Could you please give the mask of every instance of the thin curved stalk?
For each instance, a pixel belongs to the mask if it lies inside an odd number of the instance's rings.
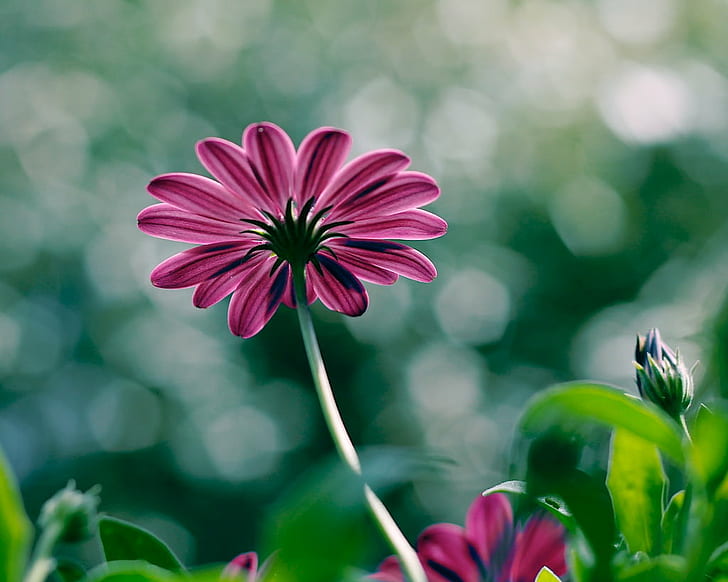
[[[361,463],[338,409],[321,354],[306,297],[305,286],[305,277],[302,269],[294,268],[294,285],[299,323],[308,361],[323,414],[339,456],[357,476],[362,477]],[[415,552],[382,502],[365,481],[363,485],[366,503],[379,528],[398,557],[403,571],[411,582],[427,582],[426,576]]]

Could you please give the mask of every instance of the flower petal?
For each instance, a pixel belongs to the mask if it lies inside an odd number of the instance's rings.
[[[429,582],[481,582],[481,568],[475,555],[466,538],[464,529],[453,524],[441,523],[426,528],[417,540],[417,553],[426,573]]]
[[[429,212],[419,209],[414,209],[388,216],[360,220],[336,228],[336,231],[351,237],[356,237],[366,239],[385,239],[420,240],[436,238],[445,234],[447,230],[447,223],[441,218]]]
[[[367,577],[373,580],[377,580],[381,582],[404,582],[404,577],[400,567],[398,558],[395,556],[390,556],[383,561],[379,566],[377,572]]]
[[[331,219],[340,219],[351,220],[362,217],[387,216],[411,209],[426,205],[439,197],[440,191],[439,187],[432,177],[419,172],[400,172],[386,181],[382,181],[359,191],[331,212]]]
[[[255,207],[274,212],[280,210],[277,198],[272,198],[263,188],[256,177],[251,167],[249,158],[244,149],[236,144],[220,138],[207,138],[197,143],[196,148],[198,158],[210,173],[226,187]]]
[[[330,205],[338,206],[355,196],[364,194],[369,188],[377,188],[386,182],[389,177],[409,166],[410,160],[405,154],[396,150],[383,149],[364,154],[354,159],[341,169],[321,195],[319,203],[320,208]]]
[[[197,286],[193,295],[193,304],[200,308],[206,308],[218,302],[234,291],[240,284],[242,280],[248,276],[247,271],[264,268],[271,268],[261,265],[269,259],[263,252],[252,255],[246,255],[222,267],[210,278],[202,282]]]
[[[147,187],[148,192],[153,196],[176,207],[198,215],[235,222],[255,214],[250,205],[215,181],[195,174],[179,173],[171,173],[155,177]]]
[[[214,244],[202,245],[179,253],[160,263],[151,273],[151,280],[153,285],[163,288],[182,288],[192,286],[226,272],[243,261],[248,251],[254,245],[252,241],[239,242],[231,241]]]
[[[166,239],[192,243],[210,243],[233,239],[240,237],[241,223],[233,223],[205,217],[185,211],[165,203],[161,203],[145,208],[137,217],[139,229],[147,234]]]
[[[334,128],[324,127],[310,133],[303,141],[299,147],[296,166],[294,189],[294,198],[299,205],[305,203],[308,199],[318,196],[330,182],[332,177],[339,169],[348,155],[351,145],[351,138],[348,133]]]
[[[286,291],[283,296],[282,301],[286,306],[295,309],[297,306],[295,295],[295,290],[293,286],[293,278],[291,274]],[[307,304],[310,305],[317,300],[317,296],[313,288],[313,284],[309,277],[306,277],[306,288]]]
[[[307,266],[306,275],[311,279],[313,288],[316,294],[327,308],[352,316],[362,315],[368,306],[368,295],[362,283],[348,270],[338,262],[321,253],[317,253],[316,258],[320,267],[320,271],[310,263]]]
[[[258,555],[254,552],[248,552],[236,556],[232,561],[228,563],[222,573],[221,578],[226,579],[240,580],[247,582],[254,582],[256,579],[258,564]]]
[[[283,211],[291,193],[294,166],[295,162],[295,149],[288,135],[277,125],[267,122],[249,125],[243,133],[243,144],[261,184],[271,200],[275,202],[278,210]]]
[[[550,517],[543,515],[530,518],[523,529],[516,536],[515,545],[509,570],[507,580],[534,580],[541,568],[545,565],[559,577],[565,575],[567,568],[565,554],[565,531],[562,524]]]
[[[475,547],[485,564],[492,572],[493,579],[497,579],[497,574],[502,571],[508,559],[513,541],[513,512],[509,501],[506,495],[499,493],[484,496],[480,496],[472,503],[467,513],[465,525],[467,537],[471,544]]]
[[[340,248],[336,250],[336,260],[358,278],[362,280],[382,285],[390,285],[394,283],[398,280],[398,275],[390,270],[374,265],[372,263],[362,259],[355,253]]]
[[[289,276],[289,266],[284,263],[272,276],[270,270],[275,262],[275,258],[269,256],[266,261],[257,268],[248,271],[249,276],[243,280],[233,294],[228,311],[228,322],[231,333],[246,338],[252,337],[260,331],[274,314],[281,302],[287,287]]]
[[[387,241],[352,239],[331,239],[328,246],[338,253],[338,248],[344,248],[354,253],[361,259],[414,280],[424,282],[431,282],[437,275],[436,269],[430,260],[422,254],[414,249],[403,244]]]

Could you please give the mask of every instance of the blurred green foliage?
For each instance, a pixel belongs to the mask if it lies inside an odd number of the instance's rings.
[[[718,0],[703,2],[603,0],[406,0],[401,2],[337,0],[10,0],[0,4],[0,442],[19,478],[30,515],[36,516],[42,502],[73,476],[82,488],[101,483],[105,510],[159,533],[186,564],[226,560],[261,543],[274,505],[294,494],[299,481],[328,460],[333,451],[316,405],[292,311],[282,310],[259,336],[244,343],[226,330],[224,303],[202,312],[191,307],[190,292],[154,290],[148,281],[150,268],[185,245],[150,239],[135,230],[135,214],[152,201],[144,187],[155,174],[172,171],[203,172],[192,146],[211,134],[237,141],[245,124],[273,120],[298,140],[317,125],[334,125],[351,130],[356,154],[377,147],[401,147],[413,158],[413,168],[436,176],[444,194],[431,208],[451,223],[446,238],[416,245],[435,260],[441,275],[431,286],[402,281],[390,288],[370,288],[371,308],[356,321],[317,309],[317,326],[334,387],[356,444],[402,446],[418,461],[386,499],[411,539],[432,520],[455,520],[478,491],[506,477],[514,422],[527,396],[553,382],[582,376],[631,386],[634,335],[657,325],[690,363],[700,358],[698,391],[704,395],[728,385],[728,225],[728,65],[727,6]],[[371,567],[387,553],[372,525],[361,530],[373,541],[360,566]]]

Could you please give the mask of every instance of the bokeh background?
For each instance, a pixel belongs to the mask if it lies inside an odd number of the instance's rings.
[[[446,238],[415,245],[435,260],[441,275],[430,286],[403,280],[389,288],[370,286],[371,306],[363,318],[351,319],[316,308],[316,323],[335,389],[355,442],[377,462],[385,497],[410,539],[434,519],[461,522],[466,506],[480,490],[517,473],[513,428],[528,396],[555,382],[587,377],[632,388],[634,336],[654,326],[698,368],[699,393],[709,399],[728,387],[728,4],[723,0],[522,0],[6,0],[0,4],[0,442],[20,481],[29,513],[35,518],[42,501],[73,477],[83,489],[100,482],[104,511],[139,522],[165,537],[188,564],[227,560],[239,551],[260,547],[270,524],[284,518],[296,494],[315,498],[333,450],[315,401],[293,312],[283,308],[263,332],[247,342],[228,334],[225,302],[202,312],[191,306],[191,292],[155,290],[147,279],[152,267],[186,245],[152,239],[136,231],[135,216],[154,200],[144,191],[151,176],[170,171],[204,172],[192,149],[196,140],[213,135],[237,141],[246,124],[267,119],[284,127],[297,143],[313,128],[329,124],[350,130],[356,154],[378,147],[398,147],[413,157],[413,168],[436,176],[444,194],[431,208],[451,224]],[[365,519],[363,545],[352,557],[361,568],[372,568],[388,551]]]

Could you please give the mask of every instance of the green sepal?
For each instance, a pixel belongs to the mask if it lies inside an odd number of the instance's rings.
[[[174,572],[184,571],[184,567],[169,547],[161,540],[152,533],[141,527],[114,517],[105,516],[99,519],[99,532],[107,562],[118,561],[143,560],[157,567]]]

